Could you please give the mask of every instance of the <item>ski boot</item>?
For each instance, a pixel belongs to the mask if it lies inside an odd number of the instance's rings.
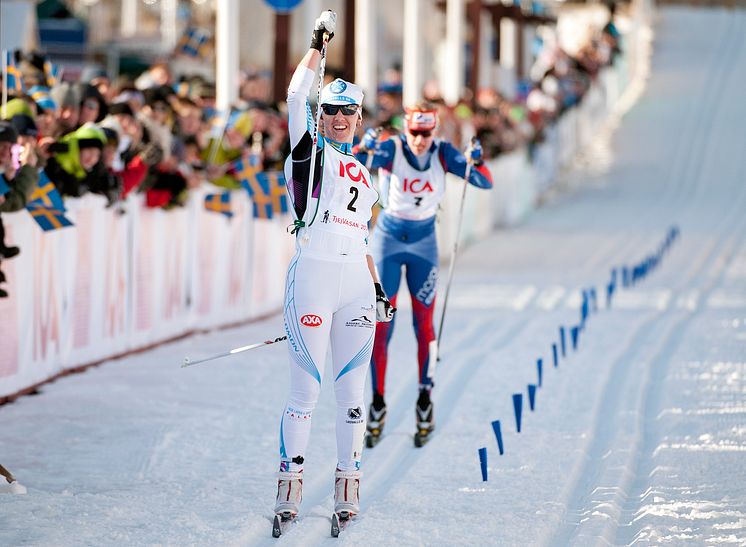
[[[344,529],[351,520],[360,512],[359,495],[360,471],[342,471],[337,469],[335,475],[335,506],[332,521],[331,536],[337,537],[340,531]]]
[[[278,475],[278,489],[275,508],[275,515],[273,523],[273,537],[280,537],[288,525],[293,522],[299,512],[299,508],[302,498],[302,472],[280,472]]]
[[[430,391],[426,389],[421,389],[416,406],[416,414],[417,430],[414,436],[414,443],[417,448],[421,447],[428,442],[435,427],[433,408],[433,404],[430,398]]]
[[[372,404],[369,409],[369,414],[367,424],[367,430],[365,438],[365,443],[367,448],[372,448],[380,441],[386,416],[386,405],[384,401],[383,396],[376,392],[374,392]]]

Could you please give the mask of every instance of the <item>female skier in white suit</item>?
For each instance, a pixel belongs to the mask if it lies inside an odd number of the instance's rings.
[[[286,520],[297,515],[301,498],[304,461],[311,427],[312,413],[319,395],[327,350],[331,342],[334,384],[337,406],[337,450],[335,512],[353,516],[359,512],[359,486],[361,455],[365,431],[364,385],[373,346],[375,321],[390,321],[394,310],[382,290],[367,248],[368,222],[378,195],[372,184],[369,172],[352,154],[352,143],[355,131],[361,125],[362,89],[339,78],[323,88],[319,101],[322,109],[314,165],[311,169],[314,129],[308,99],[321,58],[325,34],[331,39],[336,25],[336,15],[328,10],[317,19],[310,48],[296,69],[289,86],[287,102],[292,153],[285,166],[286,177],[295,215],[296,253],[288,269],[284,313],[290,359],[290,393],[280,424],[280,469],[275,512]],[[310,202],[307,197],[311,170],[313,175],[313,190]]]

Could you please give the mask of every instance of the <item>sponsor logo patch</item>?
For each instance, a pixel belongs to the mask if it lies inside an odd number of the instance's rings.
[[[365,315],[363,315],[358,318],[356,318],[346,322],[345,324],[347,327],[370,328],[374,328],[374,323]]]
[[[346,90],[347,86],[345,82],[339,79],[336,79],[330,86],[330,91],[331,91],[336,94],[342,93]]]
[[[323,322],[321,317],[317,315],[313,314],[306,314],[301,317],[300,322],[302,325],[310,327],[316,327],[320,326]]]
[[[362,407],[356,407],[354,408],[348,408],[347,414],[349,419],[345,423],[352,424],[358,424],[363,422],[363,414]]]
[[[421,302],[427,306],[431,304],[435,296],[435,290],[437,283],[437,267],[433,266],[426,280],[416,294],[416,298]]]

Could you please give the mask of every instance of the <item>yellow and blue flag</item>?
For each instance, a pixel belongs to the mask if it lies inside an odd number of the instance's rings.
[[[36,188],[29,198],[27,205],[36,205],[63,212],[66,210],[61,196],[53,183],[43,169],[39,173],[39,180]]]
[[[242,186],[247,190],[253,202],[253,213],[255,218],[262,218],[271,219],[274,215],[288,212],[289,208],[288,203],[288,198],[286,190],[286,181],[283,173],[279,171],[268,172],[267,170],[262,172],[257,172],[255,176],[241,181]]]
[[[176,47],[176,52],[193,58],[202,57],[205,55],[205,51],[209,38],[209,33],[205,29],[193,28],[187,28]]]
[[[233,212],[231,210],[231,193],[227,190],[226,192],[213,194],[208,194],[205,196],[204,205],[205,209],[211,211],[220,213],[229,218],[233,217]]]
[[[37,202],[26,204],[26,208],[43,231],[50,231],[74,225],[69,219],[64,216],[63,211],[56,209],[46,207]]]
[[[229,170],[233,172],[233,175],[241,184],[245,189],[249,180],[254,179],[260,170],[258,158],[253,157],[243,158],[233,161],[229,166]]]
[[[50,59],[45,59],[43,67],[45,76],[46,83],[49,88],[53,87],[60,83],[62,78],[62,72],[59,65],[54,64]]]
[[[25,87],[20,69],[16,65],[14,52],[5,50],[3,53],[5,63],[7,79],[7,89],[13,91],[20,93],[25,92]]]

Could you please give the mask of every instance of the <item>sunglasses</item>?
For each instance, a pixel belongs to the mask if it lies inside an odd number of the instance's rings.
[[[420,136],[424,138],[428,138],[432,136],[432,131],[428,130],[409,130],[409,134],[414,137]]]
[[[323,111],[326,115],[333,116],[337,114],[341,109],[342,115],[350,116],[358,113],[359,105],[338,105],[322,104],[321,107]]]
[[[99,107],[99,103],[95,100],[86,100],[83,104],[84,107],[91,110],[100,108]]]

